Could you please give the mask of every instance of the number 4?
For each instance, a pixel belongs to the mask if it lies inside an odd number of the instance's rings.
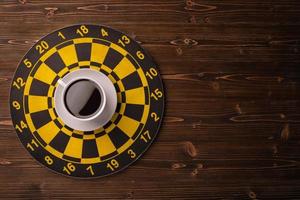
[[[108,33],[105,29],[101,28],[101,33],[103,37],[108,36]]]

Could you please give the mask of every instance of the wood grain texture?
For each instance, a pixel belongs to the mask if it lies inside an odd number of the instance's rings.
[[[0,4],[0,153],[0,198],[7,199],[127,199],[284,199],[300,199],[300,47],[300,4],[298,0],[275,1],[242,0],[172,0],[150,1],[135,0],[131,1],[119,0],[2,0]],[[92,180],[82,180],[67,178],[49,171],[35,162],[23,148],[18,140],[11,124],[8,103],[10,81],[19,61],[30,47],[40,38],[53,30],[78,23],[91,23],[107,25],[125,32],[141,43],[144,48],[150,52],[158,64],[163,77],[167,97],[165,117],[160,133],[155,142],[142,158],[126,170],[113,176]]]

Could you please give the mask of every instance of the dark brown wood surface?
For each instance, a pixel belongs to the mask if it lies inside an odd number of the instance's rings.
[[[168,0],[154,1],[80,0],[3,0],[0,3],[0,198],[41,199],[100,199],[123,199],[128,198],[165,199],[300,199],[300,2],[296,0]],[[30,47],[40,38],[53,30],[77,23],[91,23],[107,25],[125,32],[141,42],[142,46],[150,52],[158,64],[163,77],[167,99],[164,122],[159,135],[155,142],[142,158],[123,172],[108,177],[91,180],[81,180],[64,177],[46,169],[33,160],[20,143],[11,124],[8,101],[10,82],[19,61]]]

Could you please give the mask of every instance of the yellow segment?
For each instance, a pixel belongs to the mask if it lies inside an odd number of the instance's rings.
[[[113,72],[112,71],[110,68],[104,65],[103,66],[102,64],[101,69],[109,73]]]
[[[81,66],[90,66],[90,61],[82,61],[78,62],[78,65]]]
[[[45,64],[43,62],[39,67],[34,76],[34,78],[35,78],[41,81],[50,85],[55,78],[56,77],[56,73]]]
[[[105,129],[106,133],[108,133],[112,131],[115,127],[115,124],[112,123],[110,126]]]
[[[76,50],[74,45],[70,45],[68,46],[67,46],[63,48],[58,50],[59,53],[66,66],[70,66],[70,65],[78,62]]]
[[[95,135],[97,133],[103,132],[101,131],[104,131],[103,127],[101,127],[95,130],[94,131]]]
[[[117,118],[118,117],[118,113],[114,113],[111,119],[111,121],[113,121],[114,122]]]
[[[124,115],[123,117],[122,115],[122,117],[117,125],[117,127],[118,127],[125,133],[130,137],[132,137],[138,128],[139,124],[139,122],[135,120]]]
[[[123,84],[121,80],[120,79],[117,83],[117,85],[118,85],[121,92],[125,91],[124,85]]]
[[[92,43],[93,39],[94,38],[77,38],[72,41],[76,44],[81,43]]]
[[[141,122],[145,124],[147,120],[149,112],[150,105],[149,107],[149,105],[145,105],[144,108],[143,117],[142,115]]]
[[[97,163],[101,161],[100,157],[96,157],[98,158],[85,158],[81,159],[81,162],[79,163],[86,164],[90,164]]]
[[[51,85],[50,84],[47,96],[49,97],[53,97],[55,95],[53,94],[55,87]],[[53,103],[53,105],[54,105],[54,104]]]
[[[73,136],[72,135],[73,132],[69,130],[64,127],[62,127],[61,131],[67,135],[69,136]]]
[[[125,57],[120,61],[120,63],[114,68],[113,72],[114,71],[120,79],[122,79],[132,73],[136,70],[133,64]]]
[[[48,123],[39,129],[37,131],[41,138],[42,138],[48,145],[54,137],[55,137],[60,130],[53,121],[52,121]]]
[[[137,88],[125,91],[126,99],[126,103],[133,104],[139,104],[144,105],[145,103],[145,99],[144,88],[142,87],[138,87],[140,88]]]
[[[91,64],[90,69],[92,69],[98,71],[99,71],[100,67],[92,66]]]
[[[25,114],[26,122],[27,120],[27,125],[28,125],[31,132],[34,132],[36,130],[31,119],[31,118],[30,114]]]
[[[24,90],[24,95],[29,95],[29,92],[31,87],[30,87],[32,83],[33,78],[30,76],[29,76],[26,81],[26,84]]]
[[[96,62],[101,64],[103,63],[107,53],[109,49],[109,47],[101,44],[96,43],[92,43],[91,56],[91,61]]]
[[[82,139],[78,139],[78,138],[71,137],[65,150],[64,154],[71,157],[76,158],[81,158],[82,148],[83,144],[83,140]]]
[[[36,96],[30,95],[28,98],[28,102],[29,112],[32,113],[37,112],[43,110],[47,110],[48,108],[48,97],[42,96]]]
[[[122,114],[124,114],[126,106],[125,107],[126,104],[125,103],[121,103],[120,109],[119,113]]]
[[[69,70],[69,69],[65,67],[65,68],[62,69],[58,74],[59,77],[63,77]],[[57,84],[57,83],[56,82],[56,84]]]
[[[64,122],[62,121],[60,117],[55,118],[57,119],[62,126],[65,126]]]
[[[110,47],[112,48],[123,55],[124,56],[128,55],[127,54],[127,51],[122,48],[119,46],[113,43],[111,43]]]
[[[108,77],[111,81],[114,85],[116,82],[116,81],[112,75],[110,74],[109,73]]]
[[[74,133],[82,135],[84,134],[84,132],[79,130],[73,130]]]
[[[52,120],[56,119],[56,114],[55,116],[54,109],[52,108],[48,110],[51,118]]]
[[[81,68],[79,67],[81,66],[76,66],[78,67],[74,67],[68,71],[72,72],[75,71]]]
[[[90,140],[95,139],[95,135],[93,134],[89,134],[91,135],[83,135],[83,139],[86,140]]]
[[[102,136],[96,139],[98,151],[98,153],[100,156],[104,156],[109,154],[115,151],[116,149],[112,142],[111,141],[108,135],[107,134]]]
[[[143,86],[148,86],[148,83],[143,71],[140,67],[137,71],[142,82]]]

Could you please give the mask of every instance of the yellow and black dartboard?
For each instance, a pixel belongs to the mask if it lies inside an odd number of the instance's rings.
[[[10,103],[12,120],[18,136],[23,145],[38,162],[55,171],[67,175],[77,177],[96,177],[108,175],[119,171],[138,159],[153,141],[159,129],[163,115],[164,99],[163,86],[155,63],[136,41],[124,34],[108,27],[95,25],[75,25],[58,30],[41,39],[32,47],[21,61],[12,81]]]

